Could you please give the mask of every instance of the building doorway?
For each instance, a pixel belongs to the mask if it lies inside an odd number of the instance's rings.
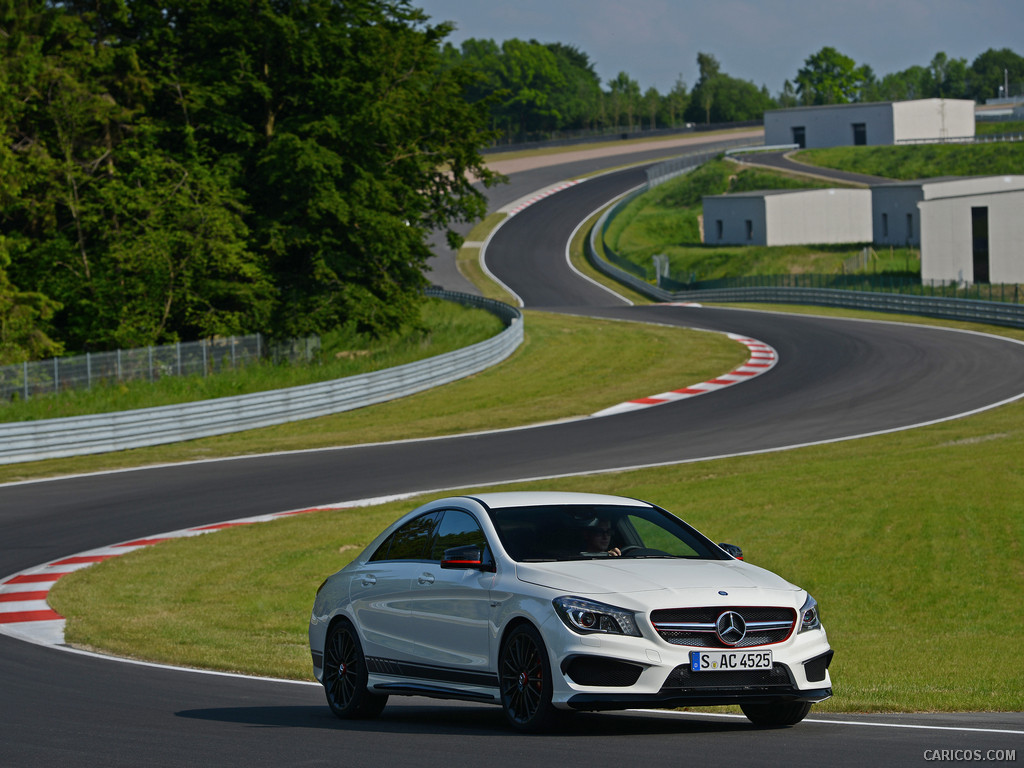
[[[806,135],[805,126],[792,126],[792,143],[797,145],[801,149],[806,148]]]
[[[989,244],[988,207],[971,207],[971,216],[973,252],[973,283],[990,283]]]

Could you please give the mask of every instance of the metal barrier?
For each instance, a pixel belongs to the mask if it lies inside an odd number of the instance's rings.
[[[506,359],[522,343],[524,332],[521,312],[507,304],[471,295],[432,290],[427,294],[491,311],[506,323],[506,329],[492,338],[452,352],[384,370],[303,386],[177,405],[70,418],[0,424],[0,465],[145,447],[264,427],[346,411],[409,395],[475,374]]]
[[[702,301],[801,304],[840,307],[894,313],[910,314],[1020,328],[1024,328],[1024,305],[1006,302],[836,289],[809,288],[782,286],[768,286],[671,291],[655,285],[611,263],[599,255],[596,240],[603,232],[607,219],[616,209],[611,207],[595,224],[586,242],[586,254],[593,266],[606,275],[657,301],[668,302],[698,302]]]

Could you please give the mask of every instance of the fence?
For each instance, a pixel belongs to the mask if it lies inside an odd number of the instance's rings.
[[[508,305],[479,297],[443,291],[432,291],[428,294],[489,310],[501,318],[507,328],[492,338],[452,352],[384,370],[303,386],[177,405],[71,418],[0,424],[0,464],[82,455],[156,445],[268,426],[340,412],[398,398],[475,374],[509,357],[522,342],[524,333],[521,312]]]
[[[271,342],[259,334],[254,334],[105,352],[94,353],[0,366],[0,402],[17,397],[27,399],[34,396],[134,380],[154,381],[171,376],[205,376],[246,366],[265,358],[280,362],[310,362],[318,356],[320,345],[319,337],[313,336],[281,342]]]

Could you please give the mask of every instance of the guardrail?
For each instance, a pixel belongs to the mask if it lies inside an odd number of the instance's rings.
[[[608,218],[619,206],[608,209],[594,225],[586,242],[586,255],[595,268],[614,279],[653,299],[664,302],[695,302],[704,301],[727,302],[784,303],[840,307],[894,313],[910,314],[1020,328],[1024,328],[1024,305],[1004,302],[877,292],[779,286],[705,289],[670,291],[660,287],[607,261],[599,255],[596,240],[603,232]]]
[[[506,329],[491,339],[448,353],[388,369],[309,385],[191,403],[69,418],[0,424],[0,465],[145,447],[270,426],[346,411],[409,395],[475,374],[508,358],[522,342],[524,333],[522,314],[512,306],[476,296],[430,289],[429,295],[492,311],[506,323]]]

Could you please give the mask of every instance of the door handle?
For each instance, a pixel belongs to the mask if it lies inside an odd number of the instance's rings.
[[[362,577],[361,582],[362,586],[367,587],[372,586],[376,584],[376,577],[372,575],[367,575]]]
[[[424,573],[419,576],[418,580],[419,584],[424,585],[434,584],[435,579],[434,575],[429,573]]]

